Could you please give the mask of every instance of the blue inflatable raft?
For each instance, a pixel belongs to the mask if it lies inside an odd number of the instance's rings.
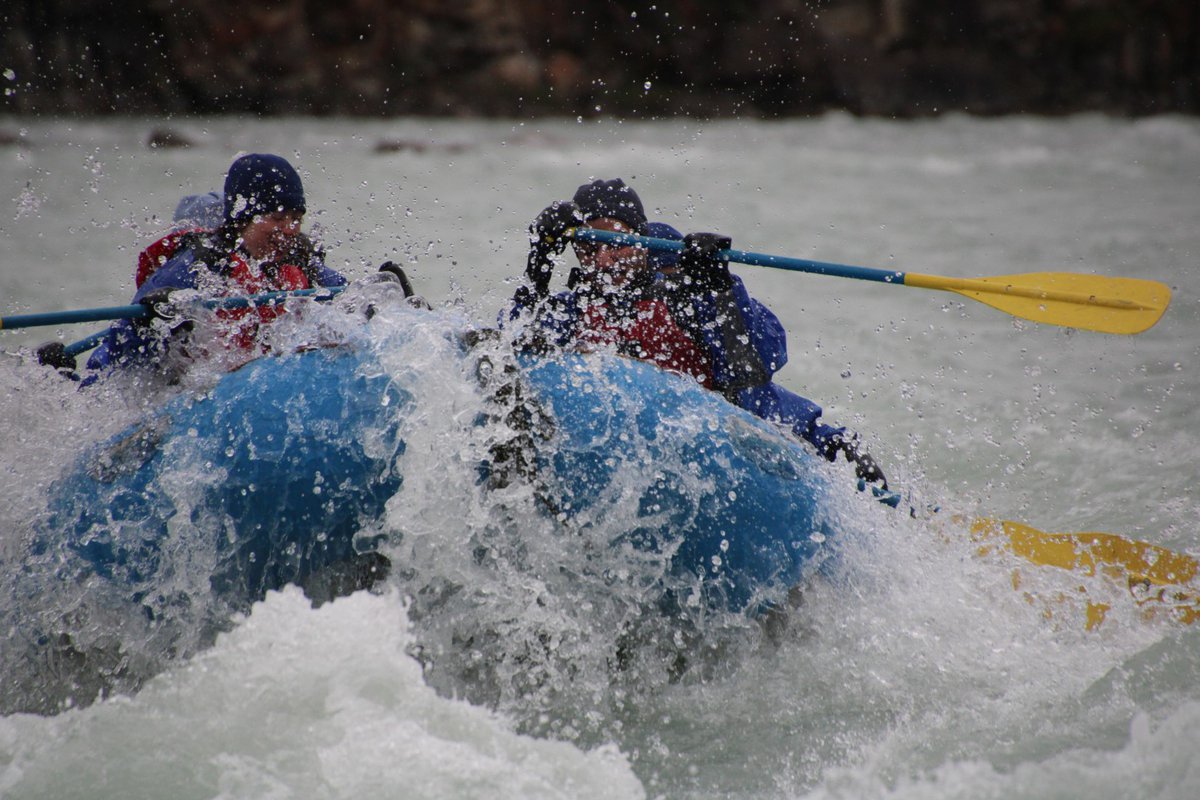
[[[365,347],[342,346],[263,358],[226,375],[207,393],[175,398],[140,424],[89,451],[53,488],[45,546],[60,546],[81,573],[125,590],[152,615],[185,574],[204,573],[214,595],[241,609],[287,583],[303,583],[316,573],[381,545],[376,524],[405,478],[403,423],[413,411],[413,394]],[[678,587],[688,585],[708,608],[744,612],[778,599],[827,559],[837,526],[831,468],[801,444],[686,379],[614,355],[520,358],[521,393],[550,424],[542,436],[530,437],[534,477],[547,514],[564,525],[586,525],[590,519],[626,520],[611,532],[609,547],[663,556],[663,603],[677,602]],[[623,471],[651,464],[653,477],[634,498],[618,480]]]

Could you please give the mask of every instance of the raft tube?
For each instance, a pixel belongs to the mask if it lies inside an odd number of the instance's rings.
[[[172,399],[146,420],[88,451],[54,486],[42,548],[60,546],[82,574],[124,588],[153,615],[183,574],[203,571],[215,596],[240,609],[289,583],[303,583],[317,572],[372,550],[371,527],[385,516],[385,504],[401,487],[405,462],[401,423],[415,411],[412,394],[364,347],[334,347],[260,359],[224,376],[206,393]],[[547,512],[564,525],[612,524],[609,546],[665,556],[663,603],[680,603],[679,586],[691,586],[688,603],[736,612],[757,611],[826,562],[837,524],[829,466],[792,438],[694,383],[650,365],[610,355],[521,359],[523,390],[551,422],[551,432],[536,441],[537,482]],[[645,478],[639,482],[624,479],[632,469]]]

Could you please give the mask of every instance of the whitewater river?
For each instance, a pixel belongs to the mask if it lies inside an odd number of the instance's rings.
[[[722,231],[744,250],[965,278],[1052,270],[1157,279],[1175,292],[1163,321],[1135,337],[1034,325],[954,294],[748,267],[734,267],[788,329],[790,361],[776,379],[822,404],[828,421],[857,429],[891,481],[927,519],[864,506],[856,523],[874,543],[847,555],[853,581],[814,585],[782,632],[740,619],[709,620],[681,676],[672,666],[686,644],[619,643],[610,629],[618,599],[559,594],[552,569],[578,557],[530,516],[489,505],[471,481],[473,443],[455,438],[451,418],[471,412],[471,394],[436,345],[402,352],[391,366],[429,396],[428,416],[411,429],[403,490],[387,505],[388,524],[422,544],[423,570],[455,571],[462,543],[502,516],[530,541],[530,568],[494,572],[468,607],[411,604],[401,583],[313,608],[298,590],[273,594],[192,657],[169,659],[138,691],[53,715],[0,715],[0,797],[325,798],[329,797],[1000,798],[1193,798],[1200,795],[1200,628],[1144,615],[1130,596],[1113,596],[1103,625],[1085,631],[1077,577],[1034,573],[999,555],[981,559],[952,514],[1017,520],[1047,531],[1105,531],[1200,555],[1197,454],[1200,450],[1200,310],[1193,287],[1200,254],[1200,121],[1185,118],[866,121],[838,115],[793,122],[198,120],[82,121],[0,118],[0,209],[0,315],[127,303],[136,252],[164,230],[179,195],[216,189],[239,152],[280,152],[301,168],[308,194],[308,225],[328,247],[330,264],[356,279],[395,259],[443,318],[490,326],[523,267],[529,219],[591,177],[623,177],[638,189],[652,217],[686,230]],[[51,483],[84,445],[120,430],[154,399],[86,393],[31,360],[31,347],[50,339],[74,342],[102,325],[0,332],[0,564],[5,572],[0,647],[16,648],[37,592],[12,589]],[[149,149],[149,133],[167,125],[195,143],[188,149]],[[612,667],[618,645],[634,666]],[[21,676],[3,675],[8,699]]]

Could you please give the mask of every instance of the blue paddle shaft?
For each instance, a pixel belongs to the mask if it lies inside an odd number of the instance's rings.
[[[140,304],[131,305],[50,312],[6,316],[0,319],[0,329],[10,329],[120,319],[134,319],[147,316],[150,312],[146,307]]]
[[[151,310],[144,304],[132,304],[123,306],[105,307],[7,316],[0,318],[0,329],[9,329],[123,319],[139,319],[152,315]],[[251,295],[216,298],[203,301],[199,304],[208,309],[234,309],[265,305],[279,300],[321,294],[317,299],[325,299],[341,291],[345,287],[337,286],[297,290],[269,292]]]
[[[721,251],[726,260],[742,264],[886,283],[904,284],[905,272],[893,271],[757,253],[733,249]],[[585,228],[575,228],[573,238],[615,245],[638,246],[660,251],[679,252],[683,251],[683,243],[679,241]]]
[[[316,300],[327,300],[345,288],[342,286],[335,286],[295,290],[270,292],[251,295],[212,299],[204,301],[202,305],[209,309],[234,309],[265,305],[281,300],[292,298],[319,295]]]
[[[150,310],[143,304],[132,305],[12,316],[0,318],[0,329],[7,329],[106,320],[143,318],[150,315]],[[262,305],[290,297],[308,296],[320,293],[318,300],[329,299],[345,287],[337,286],[301,290],[273,292],[248,296],[210,299],[202,303],[203,307],[230,309]],[[91,350],[99,345],[108,334],[107,328],[64,347],[64,354],[74,357]]]
[[[65,346],[64,353],[69,356],[77,356],[94,348],[99,346],[108,334],[108,329],[95,333],[81,340]]]

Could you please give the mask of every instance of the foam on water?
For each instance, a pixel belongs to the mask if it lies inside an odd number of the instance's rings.
[[[69,797],[334,797],[391,796],[420,797],[636,798],[645,796],[626,759],[610,746],[585,752],[568,744],[519,736],[504,719],[463,701],[440,697],[424,682],[419,664],[405,652],[412,644],[403,602],[395,592],[379,597],[362,592],[315,609],[297,588],[272,595],[210,650],[150,682],[139,694],[51,718],[22,715],[0,718],[0,791],[6,798]]]

